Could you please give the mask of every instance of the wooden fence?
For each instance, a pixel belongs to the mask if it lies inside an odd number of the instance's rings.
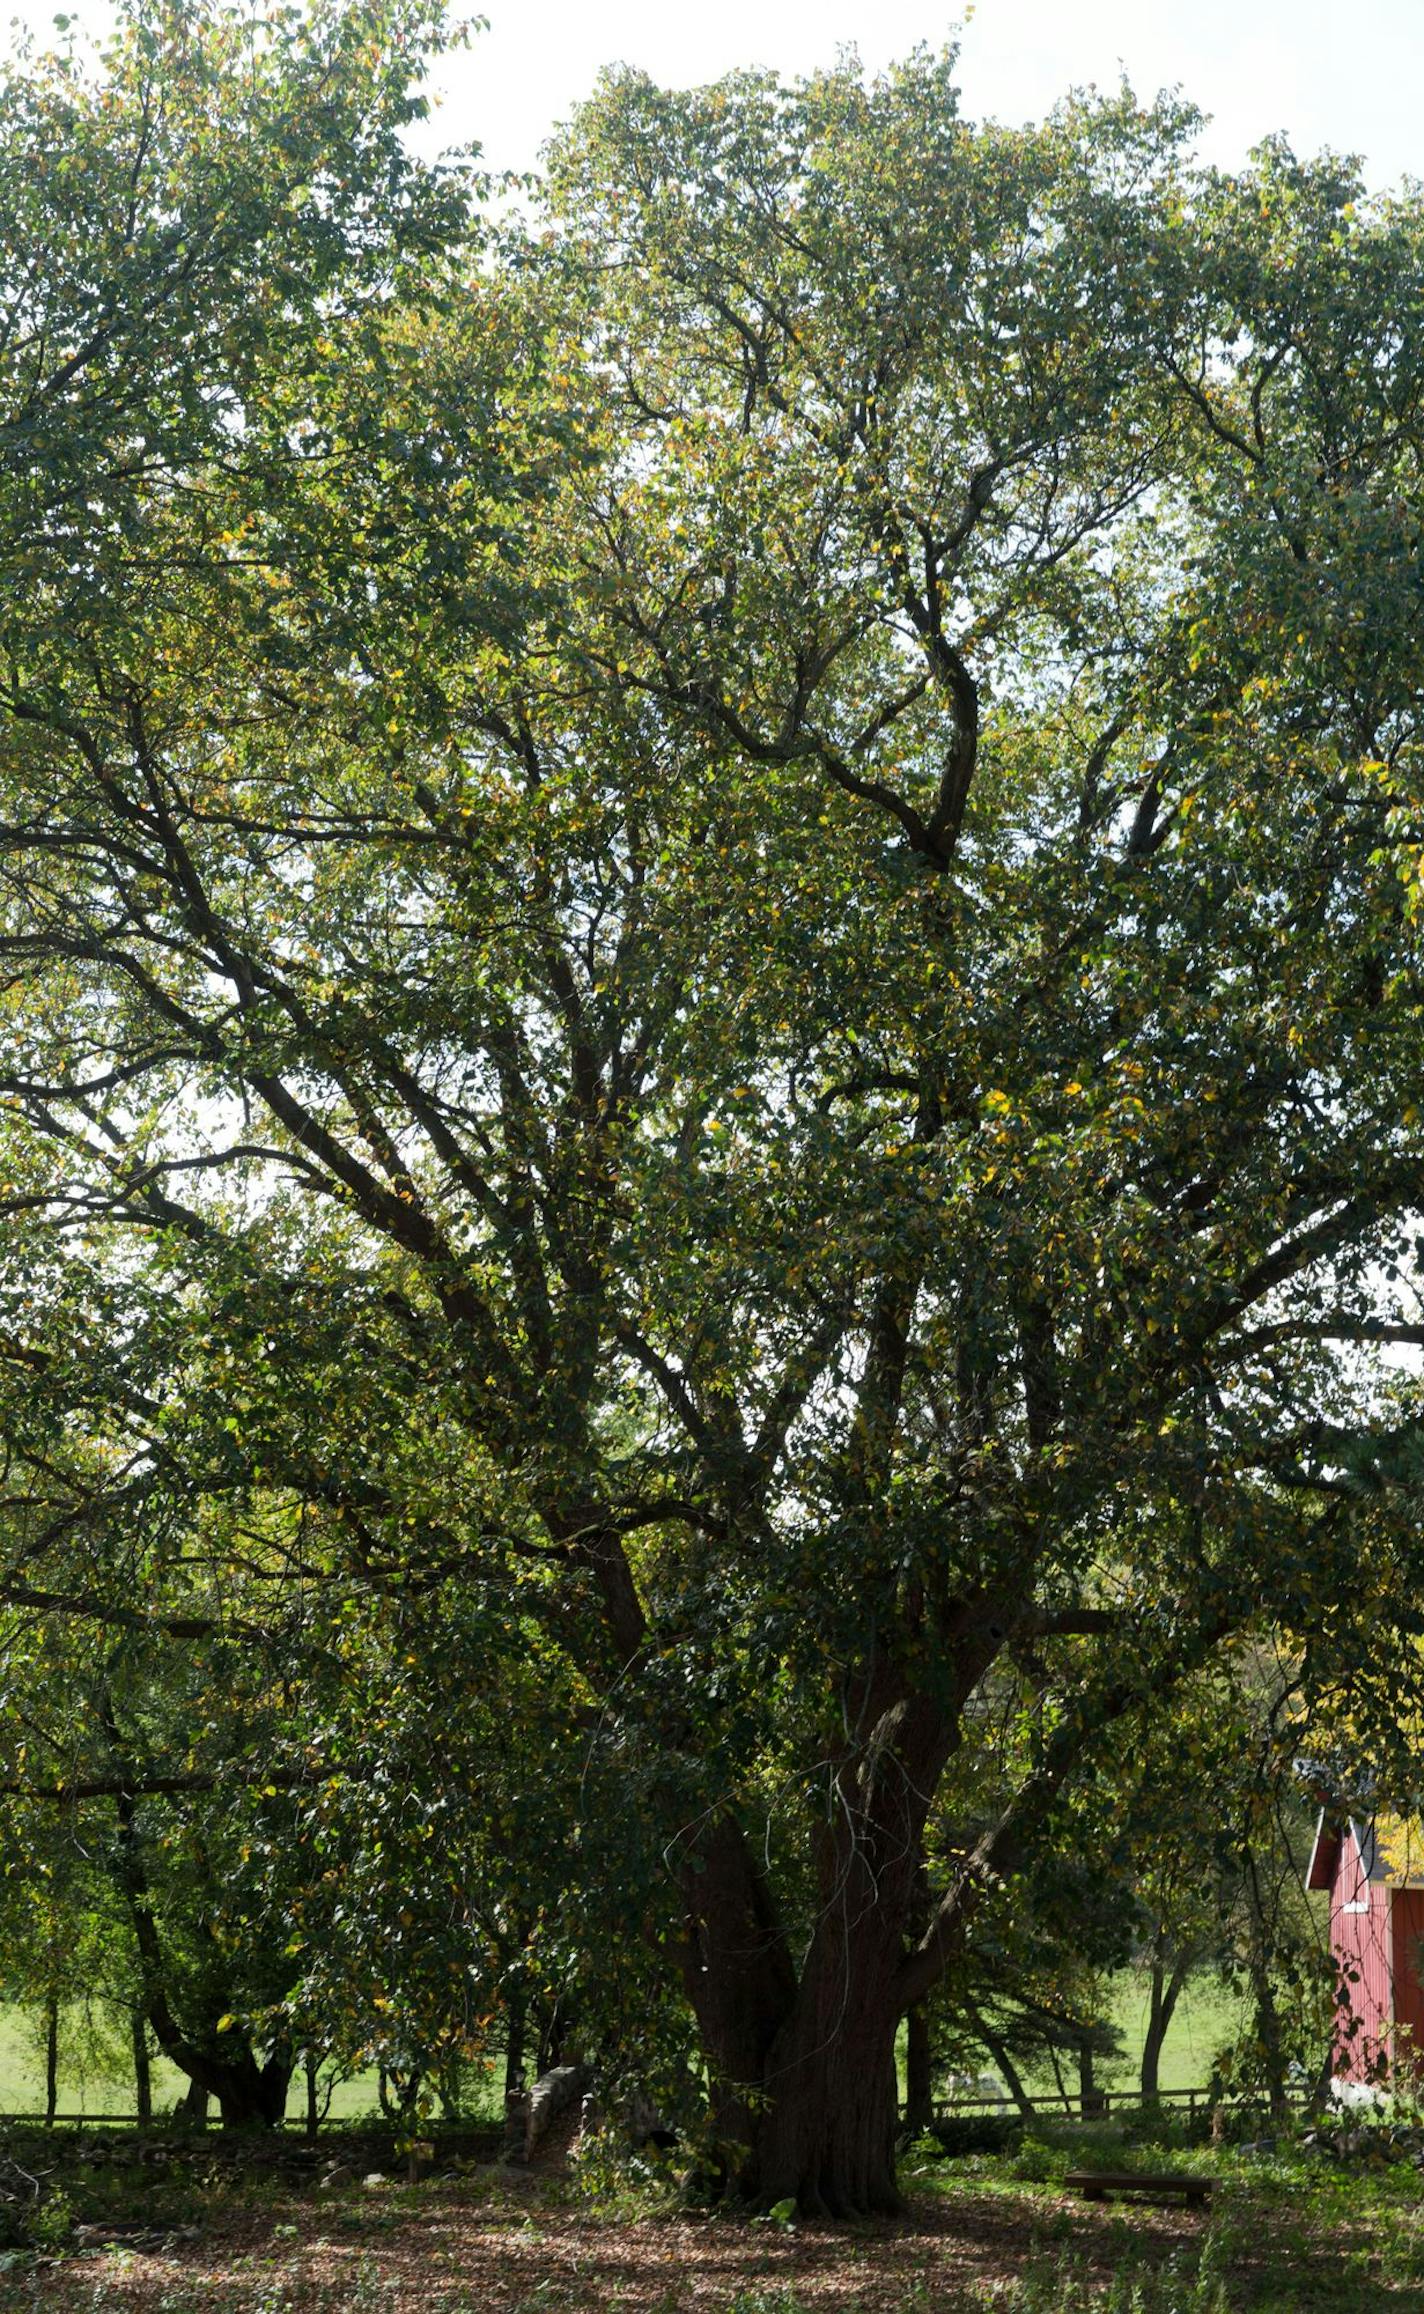
[[[1085,2100],[1079,2094],[1057,2092],[1033,2101],[1034,2118],[1109,2118],[1141,2110],[1144,2105],[1179,2110],[1191,2118],[1212,2104],[1212,2092],[1204,2088],[1164,2089],[1151,2098],[1138,2089],[1107,2089]],[[996,2116],[1019,2119],[1019,2109],[1009,2096],[956,2097],[935,2102],[931,2112],[936,2123],[960,2117]],[[77,2129],[133,2128],[141,2125],[136,2113],[55,2113],[53,2124],[56,2128]],[[427,2118],[418,2125],[421,2135],[439,2135],[443,2130],[494,2131],[503,2126],[483,2117],[475,2121],[440,2122]],[[319,2128],[357,2127],[379,2131],[404,2126],[373,2115],[356,2122],[339,2119],[318,2124]],[[16,2125],[30,2128],[47,2126],[42,2112],[0,2113],[0,2128]],[[287,2116],[282,2126],[288,2131],[305,2132],[307,2125],[305,2114]],[[146,2126],[167,2131],[172,2125],[171,2114],[157,2115]],[[1307,2091],[1293,2092],[1293,2101],[1306,2102]],[[217,2126],[215,2115],[207,2126]]]
[[[155,2112],[146,2122],[134,2113],[56,2112],[50,2121],[43,2111],[0,2113],[0,2131],[13,2125],[29,2130],[46,2128],[88,2130],[140,2128],[167,2136],[220,2128],[217,2109],[205,2120],[186,2117],[176,2120],[171,2109]],[[422,2138],[447,2136],[503,2138],[505,2122],[484,2117],[449,2119],[426,2116],[417,2121],[402,2121],[378,2114],[319,2118],[316,2129],[346,2129],[357,2135],[383,2138],[395,2132],[403,2137],[415,2134]],[[309,2131],[305,2113],[286,2115],[278,2126],[292,2134],[303,2135]]]
[[[1081,2095],[1057,2091],[1031,2101],[1034,2118],[1104,2118],[1152,2107],[1181,2109],[1190,2118],[1213,2105],[1213,2093],[1207,2088],[1164,2089],[1151,2096],[1138,2089],[1103,2090],[1085,2100]],[[1011,2097],[1006,2095],[956,2098],[936,2101],[932,2109],[934,2122],[969,2116],[1020,2117],[1020,2110]],[[1291,2087],[1290,2102],[1307,2105],[1311,2091],[1304,2085]],[[1237,2102],[1255,2103],[1250,2098],[1239,2100],[1216,2093],[1215,2103],[1230,2106]]]

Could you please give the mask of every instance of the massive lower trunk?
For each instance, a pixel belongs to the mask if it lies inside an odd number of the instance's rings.
[[[272,2128],[282,2124],[295,2059],[293,2050],[279,2042],[264,2059],[257,2058],[244,2031],[229,2026],[219,2038],[215,2034],[199,2045],[178,2026],[161,1986],[151,1986],[147,2015],[161,2049],[173,2065],[188,2076],[192,2093],[216,2099],[223,2128]]]
[[[689,1925],[683,1968],[714,2086],[714,2110],[730,2184],[763,2207],[792,2202],[805,2214],[844,2217],[897,2212],[902,2206],[894,2175],[897,2125],[896,2034],[903,2007],[902,1966],[924,1905],[917,1886],[925,1795],[934,1788],[944,1736],[938,1716],[909,1704],[871,1719],[880,1736],[846,1762],[837,1781],[836,1800],[813,1834],[817,1911],[799,1971],[794,1965],[758,1857],[727,1818],[710,1826],[684,1879]]]
[[[899,2209],[894,2170],[897,2106],[894,1970],[901,1940],[883,1908],[877,1921],[840,1910],[822,1921],[798,1977],[771,1913],[767,1890],[753,1854],[730,1824],[714,1831],[688,1884],[692,1930],[684,1960],[686,1985],[699,2022],[713,2085],[713,2115],[725,2185],[762,2208],[791,2201],[805,2214],[858,2215]]]
[[[898,2212],[903,2206],[894,2174],[898,2111],[895,2057],[896,2017],[891,2009],[859,2007],[819,2041],[812,2018],[803,2009],[780,2046],[765,2087],[766,2103],[756,2118],[752,2149],[758,2199],[767,2207],[790,2201],[804,2214],[842,2218]]]
[[[167,2059],[190,2080],[190,2099],[195,2096],[202,2102],[197,2107],[185,2100],[188,2113],[205,2110],[207,2098],[216,2098],[223,2128],[272,2128],[282,2124],[295,2061],[292,2051],[282,2043],[259,2061],[243,2032],[229,2028],[222,2036],[222,2055],[211,2044],[199,2046],[177,2025],[161,1987],[150,1995],[147,2018]]]
[[[851,2217],[898,2212],[903,2207],[895,2176],[898,2103],[895,2049],[898,2021],[893,1970],[876,1965],[884,1950],[873,1933],[858,1951],[855,1938],[816,1942],[786,2003],[779,2028],[765,2039],[754,2069],[741,2034],[724,2036],[716,2028],[735,2002],[736,1978],[730,1971],[707,1969],[722,1978],[716,2001],[698,2006],[714,2080],[714,2109],[727,2187],[763,2209],[789,2202],[807,2216]]]
[[[755,2081],[730,2079],[728,2066],[718,2065],[714,2088],[714,2115],[720,2142],[723,2186],[742,2200],[764,2209],[790,2203],[805,2216],[855,2217],[899,2212],[903,2207],[895,2175],[898,2105],[895,2047],[898,2020],[883,1986],[874,2002],[851,1994],[841,2015],[828,2020],[824,2003],[803,1986]]]

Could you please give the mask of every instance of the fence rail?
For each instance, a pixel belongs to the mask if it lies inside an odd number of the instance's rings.
[[[1152,2096],[1138,2089],[1109,2089],[1084,2098],[1079,2093],[1057,2092],[1030,2101],[1036,2117],[1103,2118],[1149,2106],[1182,2108],[1190,2119],[1213,2103],[1213,2092],[1204,2087],[1162,2089]],[[970,2116],[1017,2117],[1020,2109],[1009,2095],[957,2097],[935,2101],[931,2109],[934,2123]],[[55,2113],[51,2124],[57,2128],[94,2129],[144,2127],[168,2131],[176,2125],[171,2113],[155,2114],[146,2122],[133,2113]],[[471,2119],[445,2121],[427,2117],[418,2124],[422,2135],[438,2135],[444,2130],[476,2132],[501,2126],[485,2115]],[[317,2130],[348,2126],[373,2130],[415,2126],[375,2116],[320,2118]],[[0,2113],[0,2129],[12,2125],[50,2126],[43,2111],[19,2113]],[[307,2133],[309,2125],[304,2113],[286,2116],[279,2126],[290,2132]],[[1308,2103],[1309,2092],[1303,2087],[1291,2090],[1292,2102]],[[177,2123],[181,2129],[209,2126],[190,2119]],[[1230,2105],[1234,2100],[1216,2093],[1215,2103]]]
[[[11,2126],[94,2129],[139,2127],[168,2134],[219,2127],[217,2111],[205,2119],[184,2115],[175,2117],[171,2108],[144,2118],[134,2113],[57,2112],[51,2117],[41,2110],[0,2113],[0,2129]],[[425,2115],[416,2123],[378,2114],[318,2117],[317,2131],[346,2128],[375,2137],[397,2129],[403,2136],[414,2132],[423,2137],[456,2134],[466,2136],[503,2132],[504,2122],[485,2115],[455,2119]],[[309,2133],[309,2124],[305,2113],[288,2114],[275,2126],[298,2135]]]
[[[1034,2114],[1099,2118],[1127,2108],[1155,2105],[1184,2107],[1190,2116],[1209,2103],[1210,2091],[1204,2088],[1162,2090],[1152,2097],[1139,2090],[1103,2090],[1085,2098],[1078,2093],[1056,2091],[1030,2100]],[[963,2115],[1015,2115],[1021,2110],[1006,2092],[1001,2095],[965,2096],[935,2101],[932,2110],[936,2121]]]
[[[1215,2104],[1229,2106],[1239,2102],[1254,2102],[1248,2098],[1240,2099],[1204,2088],[1163,2089],[1153,2094],[1137,2089],[1104,2090],[1084,2098],[1081,2094],[1055,2091],[1030,2101],[1033,2114],[1039,2117],[1105,2118],[1121,2112],[1148,2107],[1174,2107],[1185,2110],[1189,2118]],[[936,2101],[931,2109],[935,2123],[960,2116],[1017,2116],[1021,2110],[1007,2093],[996,2096],[959,2097]],[[1306,2086],[1293,2086],[1289,2092],[1291,2103],[1307,2104],[1311,2093]]]

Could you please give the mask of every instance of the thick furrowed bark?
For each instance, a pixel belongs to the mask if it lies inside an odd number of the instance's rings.
[[[770,1938],[760,1907],[744,1903],[748,1887],[732,1840],[719,1838],[715,1859],[695,1880],[697,1899],[683,1968],[711,2074],[711,2120],[717,2148],[718,2190],[764,2209],[791,2202],[803,2215],[849,2218],[898,2212],[903,2207],[894,2178],[898,2112],[895,2045],[899,2013],[894,1988],[903,1942],[892,1919],[839,1918],[819,1928],[798,1983],[779,1935]]]
[[[765,2206],[792,2199],[805,2214],[844,2218],[895,2213],[903,2206],[894,2177],[898,2113],[895,2044],[900,2011],[895,1982],[917,1893],[913,1856],[907,1871],[860,1846],[856,1827],[843,1824],[826,1843],[822,1877],[826,1895],[800,1977],[794,2012],[769,2055],[754,2145],[758,2197]]]
[[[761,2085],[770,2048],[793,2010],[797,1994],[796,1975],[762,1870],[738,1824],[725,1815],[708,1826],[682,1879],[687,1931],[682,1957],[684,1982],[716,2080],[744,2091]]]
[[[902,2207],[894,2175],[898,2111],[894,2040],[901,2010],[900,1975],[910,1934],[924,1911],[920,1866],[925,1797],[934,1788],[947,1740],[944,1720],[926,1704],[893,1700],[865,1716],[869,1735],[847,1758],[832,1788],[833,1805],[815,1831],[819,1911],[799,1979],[770,1910],[769,1893],[752,1855],[730,1824],[700,1851],[702,1870],[689,1878],[688,1984],[715,2084],[714,2109],[720,2134],[746,2147],[728,2182],[764,2207],[792,2201],[803,2213],[847,2218],[896,2212]]]
[[[896,2018],[887,2010],[872,2015],[862,2007],[833,2039],[801,2049],[767,2084],[768,2102],[758,2118],[753,2154],[756,2199],[765,2207],[792,2201],[804,2215],[843,2219],[898,2213],[904,2206],[896,2182],[897,2087],[895,2061]]]

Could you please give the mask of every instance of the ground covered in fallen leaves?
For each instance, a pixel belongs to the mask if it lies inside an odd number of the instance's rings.
[[[656,2182],[597,2196],[576,2179],[453,2160],[420,2183],[331,2163],[302,2177],[281,2168],[249,2173],[228,2162],[157,2178],[115,2158],[96,2198],[51,2187],[55,2234],[68,2215],[67,2239],[0,2259],[0,2307],[21,2314],[557,2314],[943,2314],[1068,2314],[1136,2305],[1147,2314],[1333,2314],[1424,2314],[1424,2181],[1415,2169],[1327,2174],[1289,2153],[1262,2162],[1198,2153],[1169,2166],[1215,2170],[1211,2211],[1083,2201],[1066,2190],[1061,2171],[1082,2147],[1024,2163],[1022,2157],[914,2165],[906,2220],[848,2229],[688,2213]]]

